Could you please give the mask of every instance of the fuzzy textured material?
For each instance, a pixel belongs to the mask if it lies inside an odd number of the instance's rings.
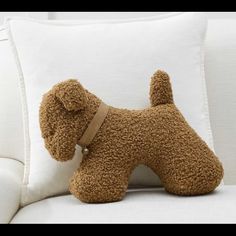
[[[197,195],[209,193],[218,186],[223,176],[223,168],[219,160],[206,144],[188,124],[173,102],[171,85],[167,73],[159,70],[152,76],[150,94],[151,107],[143,110],[136,110],[120,109],[110,106],[108,113],[102,125],[89,146],[89,154],[84,157],[78,169],[71,178],[69,190],[74,196],[85,202],[109,202],[121,200],[124,196],[128,185],[129,176],[137,165],[144,164],[151,168],[160,178],[166,190],[171,193],[181,195]],[[66,161],[72,159],[75,151],[75,147],[95,115],[100,104],[101,100],[82,87],[78,80],[67,80],[56,85],[44,96],[40,108],[40,126],[45,145],[52,157],[59,161]]]

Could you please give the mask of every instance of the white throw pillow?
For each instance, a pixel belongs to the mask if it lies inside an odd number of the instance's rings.
[[[5,157],[18,160],[23,162],[24,156],[23,148],[24,144],[23,139],[23,123],[20,98],[19,79],[18,73],[16,65],[12,51],[9,45],[9,41],[4,27],[0,25],[0,158]]]
[[[57,82],[70,78],[77,78],[85,88],[102,98],[105,103],[118,107],[137,109],[149,107],[149,89],[150,77],[158,68],[168,72],[172,80],[173,89],[175,102],[190,124],[207,143],[212,147],[212,138],[210,129],[204,76],[203,59],[203,45],[206,28],[206,17],[200,13],[183,13],[173,15],[166,18],[155,17],[131,20],[81,22],[54,22],[15,18],[6,19],[8,34],[17,62],[20,78],[20,85],[22,94],[25,142],[25,174],[23,183],[22,200],[22,205],[68,191],[68,180],[74,170],[78,168],[81,157],[80,148],[77,149],[74,159],[65,163],[60,163],[52,159],[45,148],[39,127],[38,116],[38,111],[42,96],[46,92]],[[149,177],[149,184],[157,184],[157,178]]]

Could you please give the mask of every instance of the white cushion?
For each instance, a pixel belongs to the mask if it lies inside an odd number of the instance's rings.
[[[9,42],[4,28],[0,28],[0,157],[8,157],[17,159],[23,162],[24,156],[24,143],[23,136],[22,117],[22,113],[20,97],[19,82],[17,68],[15,63],[13,54],[9,46]]]
[[[23,164],[20,162],[16,160],[5,158],[0,158],[0,223],[8,223],[12,218],[18,209],[20,204],[21,189],[21,185],[23,176]]]
[[[210,20],[208,24],[208,28],[206,40],[205,67],[207,82],[209,103],[211,123],[214,137],[214,145],[216,154],[222,159],[225,171],[224,181],[228,184],[236,184],[236,147],[235,143],[236,137],[236,62],[236,19],[218,19],[216,20]]]
[[[22,204],[26,204],[40,199],[68,191],[68,179],[74,170],[78,167],[81,156],[78,148],[73,160],[66,163],[59,163],[52,159],[44,146],[39,127],[38,116],[38,109],[43,94],[56,83],[71,77],[78,78],[85,87],[111,105],[119,107],[137,109],[149,106],[149,85],[151,75],[159,68],[167,71],[171,76],[176,103],[190,124],[212,148],[211,132],[209,122],[203,66],[203,43],[206,26],[206,18],[201,14],[191,13],[173,15],[165,19],[156,17],[146,19],[92,23],[53,23],[22,19],[8,19],[7,24],[10,41],[17,61],[21,84],[23,107],[25,139],[25,177],[23,183],[24,187],[22,193]],[[147,182],[145,176],[139,171],[139,182],[131,178],[131,184],[158,184],[157,177],[151,175]]]
[[[192,197],[180,197],[167,194],[163,189],[159,189],[135,191],[129,191],[123,201],[113,203],[101,204],[90,204],[82,203],[71,195],[56,197],[40,201],[29,205],[21,209],[14,218],[12,223],[236,223],[236,186],[224,186],[219,188],[211,194],[207,195]]]

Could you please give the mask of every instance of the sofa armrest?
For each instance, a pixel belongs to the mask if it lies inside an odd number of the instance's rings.
[[[21,189],[23,173],[24,165],[20,162],[19,161],[7,158],[1,158],[0,156],[0,223],[9,223],[11,219],[14,215],[18,209],[20,204]]]

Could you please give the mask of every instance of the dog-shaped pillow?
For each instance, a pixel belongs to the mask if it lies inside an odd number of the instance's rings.
[[[40,126],[45,145],[52,157],[59,161],[66,161],[72,159],[75,151],[75,147],[78,143],[83,148],[84,156],[80,166],[71,179],[69,189],[74,196],[85,202],[109,202],[121,200],[125,194],[131,173],[138,165],[143,164],[151,168],[160,178],[166,190],[170,193],[181,195],[197,195],[209,193],[218,186],[223,176],[223,168],[218,159],[206,144],[188,124],[174,104],[169,76],[164,72],[159,70],[153,76],[151,80],[150,95],[151,107],[143,110],[136,110],[120,109],[105,105],[98,97],[88,91],[76,80],[68,80],[55,85],[49,92],[44,95],[40,108]]]

